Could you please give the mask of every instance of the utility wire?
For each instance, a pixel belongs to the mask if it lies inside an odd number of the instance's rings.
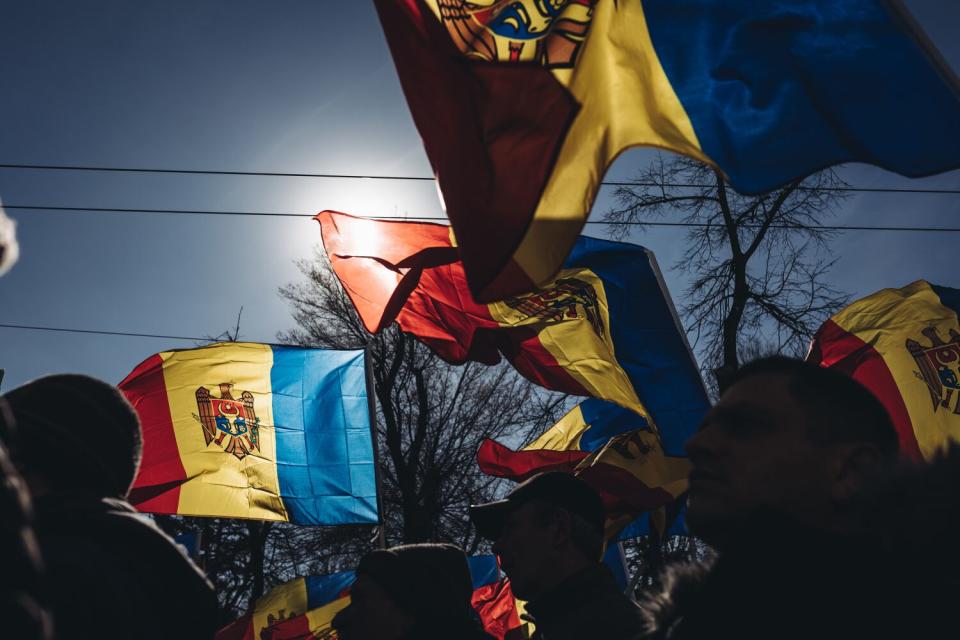
[[[57,332],[117,336],[152,338],[189,341],[195,342],[209,340],[209,338],[204,338],[155,334],[138,333],[115,331],[97,330],[27,325],[5,323],[0,325],[0,328],[2,328]]]
[[[386,180],[399,181],[435,181],[434,177],[420,176],[376,175],[324,173],[249,171],[152,168],[105,166],[61,165],[1,163],[0,169],[72,171],[197,175],[248,176],[342,179]],[[823,191],[877,193],[891,193],[960,195],[960,189],[889,188],[877,187],[801,187],[800,190],[811,189]],[[687,183],[665,183],[618,181],[602,181],[600,186],[633,187],[702,188],[712,186],[707,184]]]
[[[227,216],[312,218],[316,214],[308,213],[256,211],[230,211],[187,209],[123,208],[61,206],[3,204],[4,208],[10,210],[22,210],[38,212],[115,213]],[[799,228],[821,231],[873,231],[896,232],[960,232],[960,227],[886,226],[844,225],[802,225],[774,224],[769,227],[782,229]],[[647,222],[631,221],[612,223],[601,221],[588,220],[583,224],[592,225],[615,225],[690,228],[702,228],[712,226],[706,223],[651,221]],[[374,215],[373,219],[388,221],[435,222],[448,222],[447,218],[440,216],[396,217]],[[761,225],[738,225],[745,228],[757,228]]]

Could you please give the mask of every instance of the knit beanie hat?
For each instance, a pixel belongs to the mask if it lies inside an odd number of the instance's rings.
[[[364,574],[378,583],[399,606],[419,620],[430,617],[471,616],[472,580],[466,556],[460,548],[451,544],[425,543],[394,547],[388,550],[376,550],[368,553],[360,561],[357,567],[357,574]]]
[[[142,452],[142,437],[139,419],[133,408],[116,387],[89,376],[76,374],[60,374],[39,378],[5,394],[17,428],[11,436],[13,458],[27,471],[35,473],[49,482],[53,491],[57,493],[80,491],[92,492],[101,497],[126,497],[137,473]]]

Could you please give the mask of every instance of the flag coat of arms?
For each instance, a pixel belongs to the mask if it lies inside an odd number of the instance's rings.
[[[374,457],[363,351],[335,351],[232,342],[156,354],[140,364],[118,385],[141,417],[144,444],[142,462],[130,496],[131,503],[143,512],[269,520],[326,525],[378,522]]]
[[[217,633],[215,640],[304,640],[323,637],[330,632],[333,617],[350,603],[349,590],[356,578],[354,571],[318,576],[310,576],[298,578],[277,586],[256,601],[252,610]]]
[[[640,416],[652,416],[662,432],[687,433],[708,408],[706,395],[652,253],[638,245],[581,237],[555,280],[539,290],[487,304],[477,302],[470,293],[449,227],[434,224],[369,220],[327,210],[318,215],[324,244],[333,268],[367,329],[374,333],[394,321],[450,363],[472,360],[493,365],[505,356],[523,376],[547,388],[577,395],[592,396],[621,406]]]
[[[824,323],[815,336],[807,359],[822,366],[834,368],[849,375],[872,391],[886,408],[898,432],[901,454],[913,460],[929,459],[951,442],[960,442],[960,326],[957,313],[960,308],[960,290],[937,286],[921,280],[899,289],[885,289],[854,302]]]
[[[608,165],[628,147],[646,145],[681,153],[715,166],[740,192],[764,192],[830,165],[853,161],[868,162],[911,177],[960,167],[960,95],[953,75],[899,3],[882,0],[788,0],[774,3],[742,0],[374,0],[407,101],[439,183],[447,213],[460,240],[467,281],[477,300],[489,303],[553,280],[577,239]]]

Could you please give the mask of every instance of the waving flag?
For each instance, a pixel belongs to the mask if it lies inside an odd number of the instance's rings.
[[[333,267],[368,330],[376,331],[395,321],[446,360],[455,363],[472,360],[493,365],[505,356],[523,376],[549,389],[608,400],[645,417],[652,413],[660,430],[686,432],[689,424],[697,422],[707,407],[706,396],[652,254],[641,246],[581,237],[557,278],[545,288],[490,304],[477,303],[469,293],[448,227],[422,223],[375,221],[327,211],[318,215],[325,247]]]
[[[577,239],[608,165],[629,146],[646,145],[681,153],[716,166],[740,192],[764,192],[835,163],[865,161],[911,177],[930,174],[960,166],[960,104],[956,82],[898,3],[881,0],[787,0],[775,3],[752,0],[375,0],[406,98],[439,183],[446,209],[460,242],[467,280],[478,301],[492,301],[542,286],[554,278]]]
[[[297,578],[274,588],[255,602],[253,610],[218,632],[214,640],[304,640],[321,637],[323,632],[329,630],[333,617],[349,604],[349,590],[355,579],[355,573],[351,571],[326,575]]]
[[[523,449],[515,451],[490,439],[484,439],[476,456],[481,469],[486,474],[521,482],[538,473],[549,471],[571,472],[592,453],[602,448],[612,437],[648,426],[643,417],[615,405],[594,399],[588,399],[571,409],[560,421]]]
[[[363,352],[292,348],[230,341],[195,349],[163,352],[150,357],[135,368],[119,386],[138,413],[143,427],[143,459],[129,498],[132,504],[143,512],[271,520],[330,525],[378,522],[374,461]]]
[[[960,441],[960,326],[957,321],[960,308],[960,290],[937,286],[921,280],[900,289],[885,289],[854,302],[827,321],[817,332],[808,355],[808,360],[846,373],[872,391],[886,408],[897,430],[902,454],[914,460],[928,459],[951,442]]]
[[[311,640],[330,637],[332,618],[350,603],[349,591],[356,578],[355,572],[349,571],[320,576],[311,576],[295,579],[276,587],[257,600],[251,611],[218,632],[214,640]],[[500,596],[502,589],[495,588],[501,583],[499,567],[495,555],[469,556],[468,563],[474,590],[473,600],[485,627],[489,624],[491,629],[507,629],[511,611],[516,619],[516,604],[511,604]],[[497,636],[498,640],[503,640],[503,636]]]
[[[690,463],[685,457],[665,455],[657,435],[646,429],[636,429],[613,435],[592,452],[581,450],[572,440],[567,443],[568,449],[536,448],[564,446],[564,437],[558,437],[556,425],[537,441],[520,451],[514,451],[492,440],[484,440],[478,453],[478,462],[482,471],[489,475],[507,478],[519,482],[543,471],[561,471],[577,475],[593,487],[603,500],[606,517],[605,529],[608,539],[613,539],[628,525],[643,514],[651,513],[651,521],[638,523],[638,527],[631,527],[631,537],[649,532],[663,534],[667,523],[667,510],[680,497],[687,492]]]

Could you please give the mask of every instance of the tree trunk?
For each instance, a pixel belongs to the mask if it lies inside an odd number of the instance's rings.
[[[254,607],[255,601],[263,595],[265,586],[264,571],[265,544],[272,523],[265,521],[254,521],[247,523],[250,547],[250,554],[249,573],[252,579],[252,588],[249,607],[251,611]]]

